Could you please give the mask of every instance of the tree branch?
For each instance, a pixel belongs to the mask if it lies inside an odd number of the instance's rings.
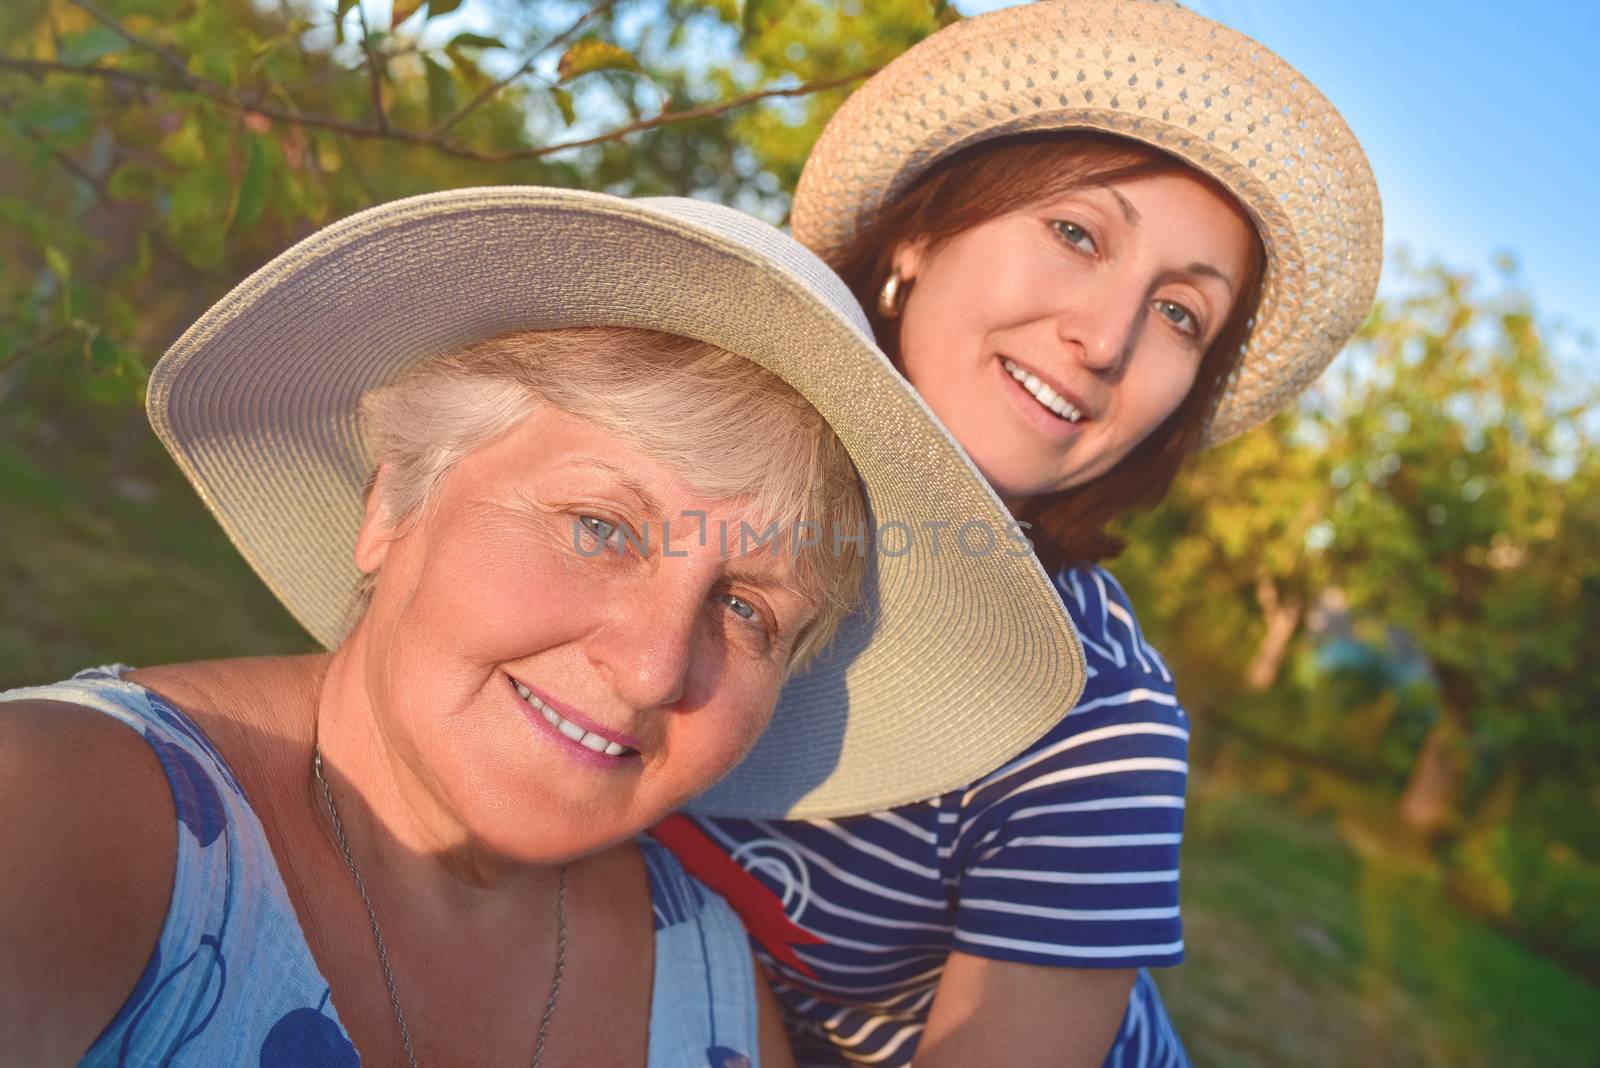
[[[51,149],[51,155],[56,164],[90,189],[100,201],[117,214],[122,214],[122,204],[114,197],[101,179],[64,151],[59,149]],[[215,279],[220,278],[215,272],[192,264],[173,248],[157,233],[150,231],[151,244],[155,251],[183,270],[206,278]],[[23,134],[37,143],[44,145],[46,140],[34,131],[18,126]]]
[[[148,52],[160,59],[178,78],[182,83],[192,89],[231,100],[231,94],[223,87],[198,76],[189,71],[185,62],[175,54],[161,46],[132,32],[113,16],[99,8],[92,0],[70,0],[74,4],[137,48]]]
[[[1282,740],[1243,722],[1231,718],[1211,708],[1191,710],[1198,713],[1194,720],[1203,723],[1206,729],[1229,735],[1264,751],[1304,766],[1353,783],[1382,783],[1386,773],[1379,767],[1356,763],[1322,751],[1305,748],[1295,743]]]
[[[358,0],[357,9],[362,31],[362,48],[367,68],[372,108],[377,129],[382,132],[387,132],[388,125],[382,102],[382,71],[371,45],[371,33],[366,13],[364,0]]]
[[[129,84],[162,89],[172,89],[171,84],[148,75],[111,67],[90,65],[78,66],[51,61],[19,59],[0,56],[0,70],[9,70],[39,78],[52,74],[70,74],[121,82]]]
[[[5,355],[4,359],[0,359],[0,377],[2,377],[33,353],[44,349],[58,341],[70,332],[68,327],[59,327],[40,337],[36,338],[29,343],[21,346]]]
[[[437,137],[446,133],[473,111],[514,81],[528,72],[539,57],[557,45],[563,43],[591,20],[604,13],[614,6],[617,0],[602,0],[576,20],[569,28],[538,47],[528,57],[515,71],[493,82],[484,88],[469,101],[434,128],[433,135]]]
[[[626,123],[592,136],[504,151],[477,150],[429,132],[419,132],[351,121],[328,115],[307,114],[239,99],[222,87],[194,77],[185,80],[184,87],[240,113],[250,113],[302,127],[328,130],[358,139],[381,140],[424,147],[456,159],[495,164],[540,158],[567,150],[620,140],[630,135],[667,125],[713,117],[768,99],[803,96],[847,85],[873,75],[876,66],[838,77],[785,87],[761,89],[724,100],[680,111],[663,112],[655,116]],[[109,68],[38,63],[0,58],[0,68],[22,69],[35,74],[66,74],[110,78]],[[165,92],[179,89],[158,79],[127,73],[126,78]]]
[[[616,4],[617,0],[603,0],[580,17],[569,27],[542,45],[537,52],[541,54],[569,40],[589,22],[607,13]]]
[[[722,101],[681,111],[665,112],[653,117],[628,123],[591,137],[558,142],[533,148],[496,153],[475,153],[470,157],[485,162],[502,162],[541,157],[558,152],[622,139],[631,134],[667,125],[713,117],[767,99],[802,96],[842,86],[867,78],[876,72],[877,68],[868,68],[848,75],[781,88],[758,90]]]

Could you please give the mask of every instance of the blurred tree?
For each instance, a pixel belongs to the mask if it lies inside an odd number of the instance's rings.
[[[1394,297],[1379,304],[1353,346],[1303,404],[1256,432],[1200,457],[1165,504],[1131,524],[1130,548],[1118,565],[1198,714],[1289,745],[1308,761],[1343,771],[1369,769],[1388,779],[1401,821],[1425,839],[1441,842],[1486,881],[1493,862],[1533,872],[1539,854],[1600,864],[1600,837],[1591,818],[1600,771],[1600,454],[1594,447],[1598,397],[1560,369],[1527,299],[1509,278],[1495,293],[1478,293],[1468,277],[1442,269],[1414,270],[1401,259]],[[1485,837],[1517,821],[1522,846]],[[1509,888],[1478,904],[1511,911]],[[1566,902],[1548,918],[1560,914],[1575,920],[1576,902]],[[1538,819],[1516,819],[1522,806],[1537,806]],[[1594,886],[1594,867],[1571,885]]]
[[[145,369],[175,332],[251,268],[317,226],[381,200],[437,188],[490,182],[577,185],[623,192],[708,195],[780,216],[800,158],[843,90],[943,18],[927,0],[899,0],[852,13],[849,4],[660,0],[395,1],[392,7],[360,0],[50,0],[12,0],[0,15],[0,275],[0,373],[24,361],[88,368],[100,394],[136,393]]]
[[[67,673],[112,653],[141,662],[303,648],[298,630],[244,572],[147,431],[139,403],[148,369],[178,333],[226,290],[292,242],[334,219],[393,197],[461,185],[543,183],[643,195],[709,196],[781,222],[799,159],[847,87],[949,15],[930,0],[783,4],[762,0],[103,0],[8,0],[0,5],[0,686]]]
[[[1432,721],[1407,772],[1399,813],[1426,834],[1442,830],[1497,778],[1531,771],[1528,760],[1556,761],[1572,774],[1600,772],[1600,631],[1593,626],[1600,590],[1595,518],[1600,459],[1592,445],[1596,398],[1569,393],[1525,297],[1512,289],[1480,297],[1467,277],[1440,269],[1411,273],[1403,263],[1404,292],[1377,307],[1352,349],[1302,406],[1278,417],[1268,432],[1251,434],[1199,458],[1165,505],[1137,521],[1124,567],[1189,672],[1214,696],[1295,688],[1278,671],[1293,641],[1309,642],[1308,609],[1330,598],[1374,647],[1420,659],[1436,690]]]
[[[1375,311],[1361,348],[1326,393],[1335,399],[1311,415],[1333,497],[1326,513],[1326,565],[1347,593],[1353,613],[1400,628],[1417,644],[1438,679],[1438,709],[1401,796],[1400,813],[1409,825],[1431,834],[1470,807],[1462,789],[1481,799],[1495,780],[1534,770],[1528,761],[1554,761],[1571,773],[1600,770],[1600,634],[1581,623],[1594,617],[1600,586],[1600,560],[1583,528],[1600,464],[1589,434],[1596,398],[1564,394],[1554,361],[1526,298],[1512,292],[1482,299],[1463,276],[1434,269],[1405,295]]]

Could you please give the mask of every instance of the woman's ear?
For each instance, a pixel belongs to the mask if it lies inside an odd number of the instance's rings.
[[[891,256],[891,267],[903,282],[909,282],[916,278],[926,258],[929,242],[925,236],[917,239],[899,242]]]
[[[385,483],[390,476],[388,464],[378,466],[369,484],[365,497],[364,516],[358,533],[354,551],[354,561],[361,572],[370,575],[378,570],[386,556],[388,547],[394,539],[395,530],[386,505]]]

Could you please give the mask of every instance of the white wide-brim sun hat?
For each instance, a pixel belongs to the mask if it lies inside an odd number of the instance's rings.
[[[1210,176],[1233,194],[1255,222],[1267,253],[1262,292],[1247,344],[1207,426],[1206,444],[1220,443],[1268,419],[1313,382],[1359,327],[1372,307],[1382,261],[1382,213],[1376,181],[1358,141],[1332,104],[1301,74],[1259,42],[1166,0],[1039,0],[955,22],[908,49],[856,90],[831,118],[809,156],[795,193],[791,224],[796,237],[828,261],[885,207],[944,158],[985,141],[1016,135],[1083,130],[1120,135],[1161,149]]]
[[[369,470],[358,412],[359,397],[416,361],[510,331],[596,325],[650,328],[700,339],[749,358],[780,376],[816,407],[839,435],[861,476],[875,523],[904,522],[917,537],[904,555],[873,554],[863,608],[847,618],[834,645],[786,686],[769,729],[743,763],[693,805],[701,813],[765,818],[842,816],[929,798],[971,782],[1020,752],[1066,714],[1082,689],[1083,663],[1077,636],[1038,561],[1004,539],[1012,519],[959,447],[871,342],[864,316],[841,282],[812,254],[776,229],[728,207],[684,199],[633,200],[563,189],[506,187],[456,190],[406,199],[369,209],[308,237],[256,272],[205,313],[164,356],[151,375],[147,409],[158,435],[244,557],[299,622],[325,647],[337,643],[360,576],[352,558]],[[958,547],[954,534],[967,522],[988,527],[996,548],[974,534]],[[930,523],[946,532],[937,552],[925,533]]]

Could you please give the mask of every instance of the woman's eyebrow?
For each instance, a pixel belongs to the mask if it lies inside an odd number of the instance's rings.
[[[1131,225],[1137,225],[1141,218],[1140,214],[1131,202],[1117,190],[1110,186],[1101,186],[1116,199],[1127,222]]]
[[[567,461],[567,465],[597,470],[617,480],[622,489],[636,497],[645,511],[651,515],[660,516],[664,514],[664,510],[655,496],[636,478],[626,470],[609,461],[594,456],[576,456]]]
[[[793,574],[762,566],[742,566],[731,560],[724,572],[728,579],[754,587],[766,594],[777,598],[777,608],[782,609],[779,614],[786,629],[798,619],[820,611],[825,599],[821,589],[804,590],[798,585]]]
[[[1201,262],[1191,262],[1185,269],[1190,273],[1213,277],[1221,281],[1228,289],[1231,295],[1234,291],[1234,286],[1231,280],[1220,270],[1209,264]],[[1112,186],[1101,186],[1117,201],[1127,222],[1131,225],[1137,225],[1141,219],[1140,213],[1128,199]]]
[[[1193,262],[1188,265],[1186,269],[1189,273],[1213,277],[1221,281],[1228,289],[1231,295],[1234,291],[1234,286],[1232,282],[1225,274],[1215,267],[1209,264],[1201,262]]]
[[[730,558],[724,572],[729,578],[744,582],[767,590],[785,590],[790,592],[799,593],[792,580],[792,574],[784,570],[780,565],[772,564],[752,563],[745,557],[736,556]]]

